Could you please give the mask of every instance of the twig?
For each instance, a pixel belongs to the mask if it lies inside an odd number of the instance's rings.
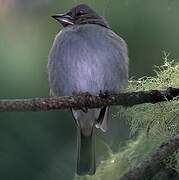
[[[41,98],[19,99],[10,99],[0,100],[0,110],[1,112],[6,111],[47,111],[57,109],[65,109],[72,108],[76,109],[91,108],[97,108],[105,106],[114,105],[120,105],[128,107],[131,106],[144,103],[155,103],[164,101],[171,100],[176,96],[178,100],[179,92],[179,88],[171,88],[171,87],[165,90],[152,90],[148,91],[132,92],[125,93],[113,94],[104,95],[104,98],[102,95],[96,96],[94,96],[88,93],[81,93],[77,95],[71,96],[67,96],[55,98]]]
[[[139,180],[150,179],[158,172],[164,167],[164,165],[163,161],[179,149],[179,134],[177,134],[177,135],[173,137],[166,143],[160,146],[157,150],[131,170],[125,175],[119,180]]]

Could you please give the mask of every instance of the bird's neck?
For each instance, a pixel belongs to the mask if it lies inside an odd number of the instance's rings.
[[[102,26],[106,28],[110,29],[110,27],[104,19],[87,19],[82,21],[78,24],[82,24],[80,25],[85,24],[94,24]]]

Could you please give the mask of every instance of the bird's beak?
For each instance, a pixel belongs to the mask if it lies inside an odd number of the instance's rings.
[[[56,14],[52,16],[52,17],[63,25],[73,25],[74,24],[74,20],[70,15],[66,14]]]

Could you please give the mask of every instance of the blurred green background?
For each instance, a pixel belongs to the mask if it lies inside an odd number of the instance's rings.
[[[159,65],[163,63],[162,56],[162,51],[166,51],[171,53],[172,57],[179,58],[179,1],[175,0],[152,0],[148,1],[142,0],[97,0],[84,0],[82,1],[76,0],[0,0],[0,98],[16,98],[41,97],[48,96],[49,92],[46,67],[48,58],[48,53],[53,41],[55,35],[62,27],[50,17],[57,12],[64,12],[73,6],[81,3],[85,3],[96,9],[98,13],[105,16],[114,31],[123,37],[128,44],[130,60],[130,77],[140,77],[155,74],[152,70],[154,65]],[[63,179],[68,180],[73,179],[76,165],[76,133],[74,124],[71,115],[68,111],[53,111],[49,112],[36,112],[0,113],[0,180],[19,180],[23,179],[30,180],[52,180]],[[125,140],[129,138],[129,131],[124,116],[120,120],[113,117],[110,121],[109,131],[105,134],[98,132],[96,145],[97,153],[97,161],[107,158],[107,149],[110,147],[114,152],[125,143]]]

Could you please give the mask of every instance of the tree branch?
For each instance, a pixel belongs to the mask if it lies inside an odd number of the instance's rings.
[[[54,109],[65,109],[72,108],[76,109],[97,108],[112,105],[122,105],[126,107],[144,103],[155,103],[170,100],[172,100],[175,96],[178,100],[179,92],[179,88],[171,88],[171,87],[165,90],[153,90],[147,91],[133,92],[114,94],[101,94],[98,96],[94,96],[88,93],[82,93],[72,96],[68,96],[53,98],[41,98],[19,99],[10,99],[0,100],[0,110],[1,112],[6,111],[48,111]]]
[[[176,151],[179,149],[179,134],[177,134],[177,135],[171,138],[167,143],[163,144],[153,153],[139,164],[131,170],[119,180],[137,180],[150,179],[158,172],[164,167],[164,165],[163,161],[166,159]]]

